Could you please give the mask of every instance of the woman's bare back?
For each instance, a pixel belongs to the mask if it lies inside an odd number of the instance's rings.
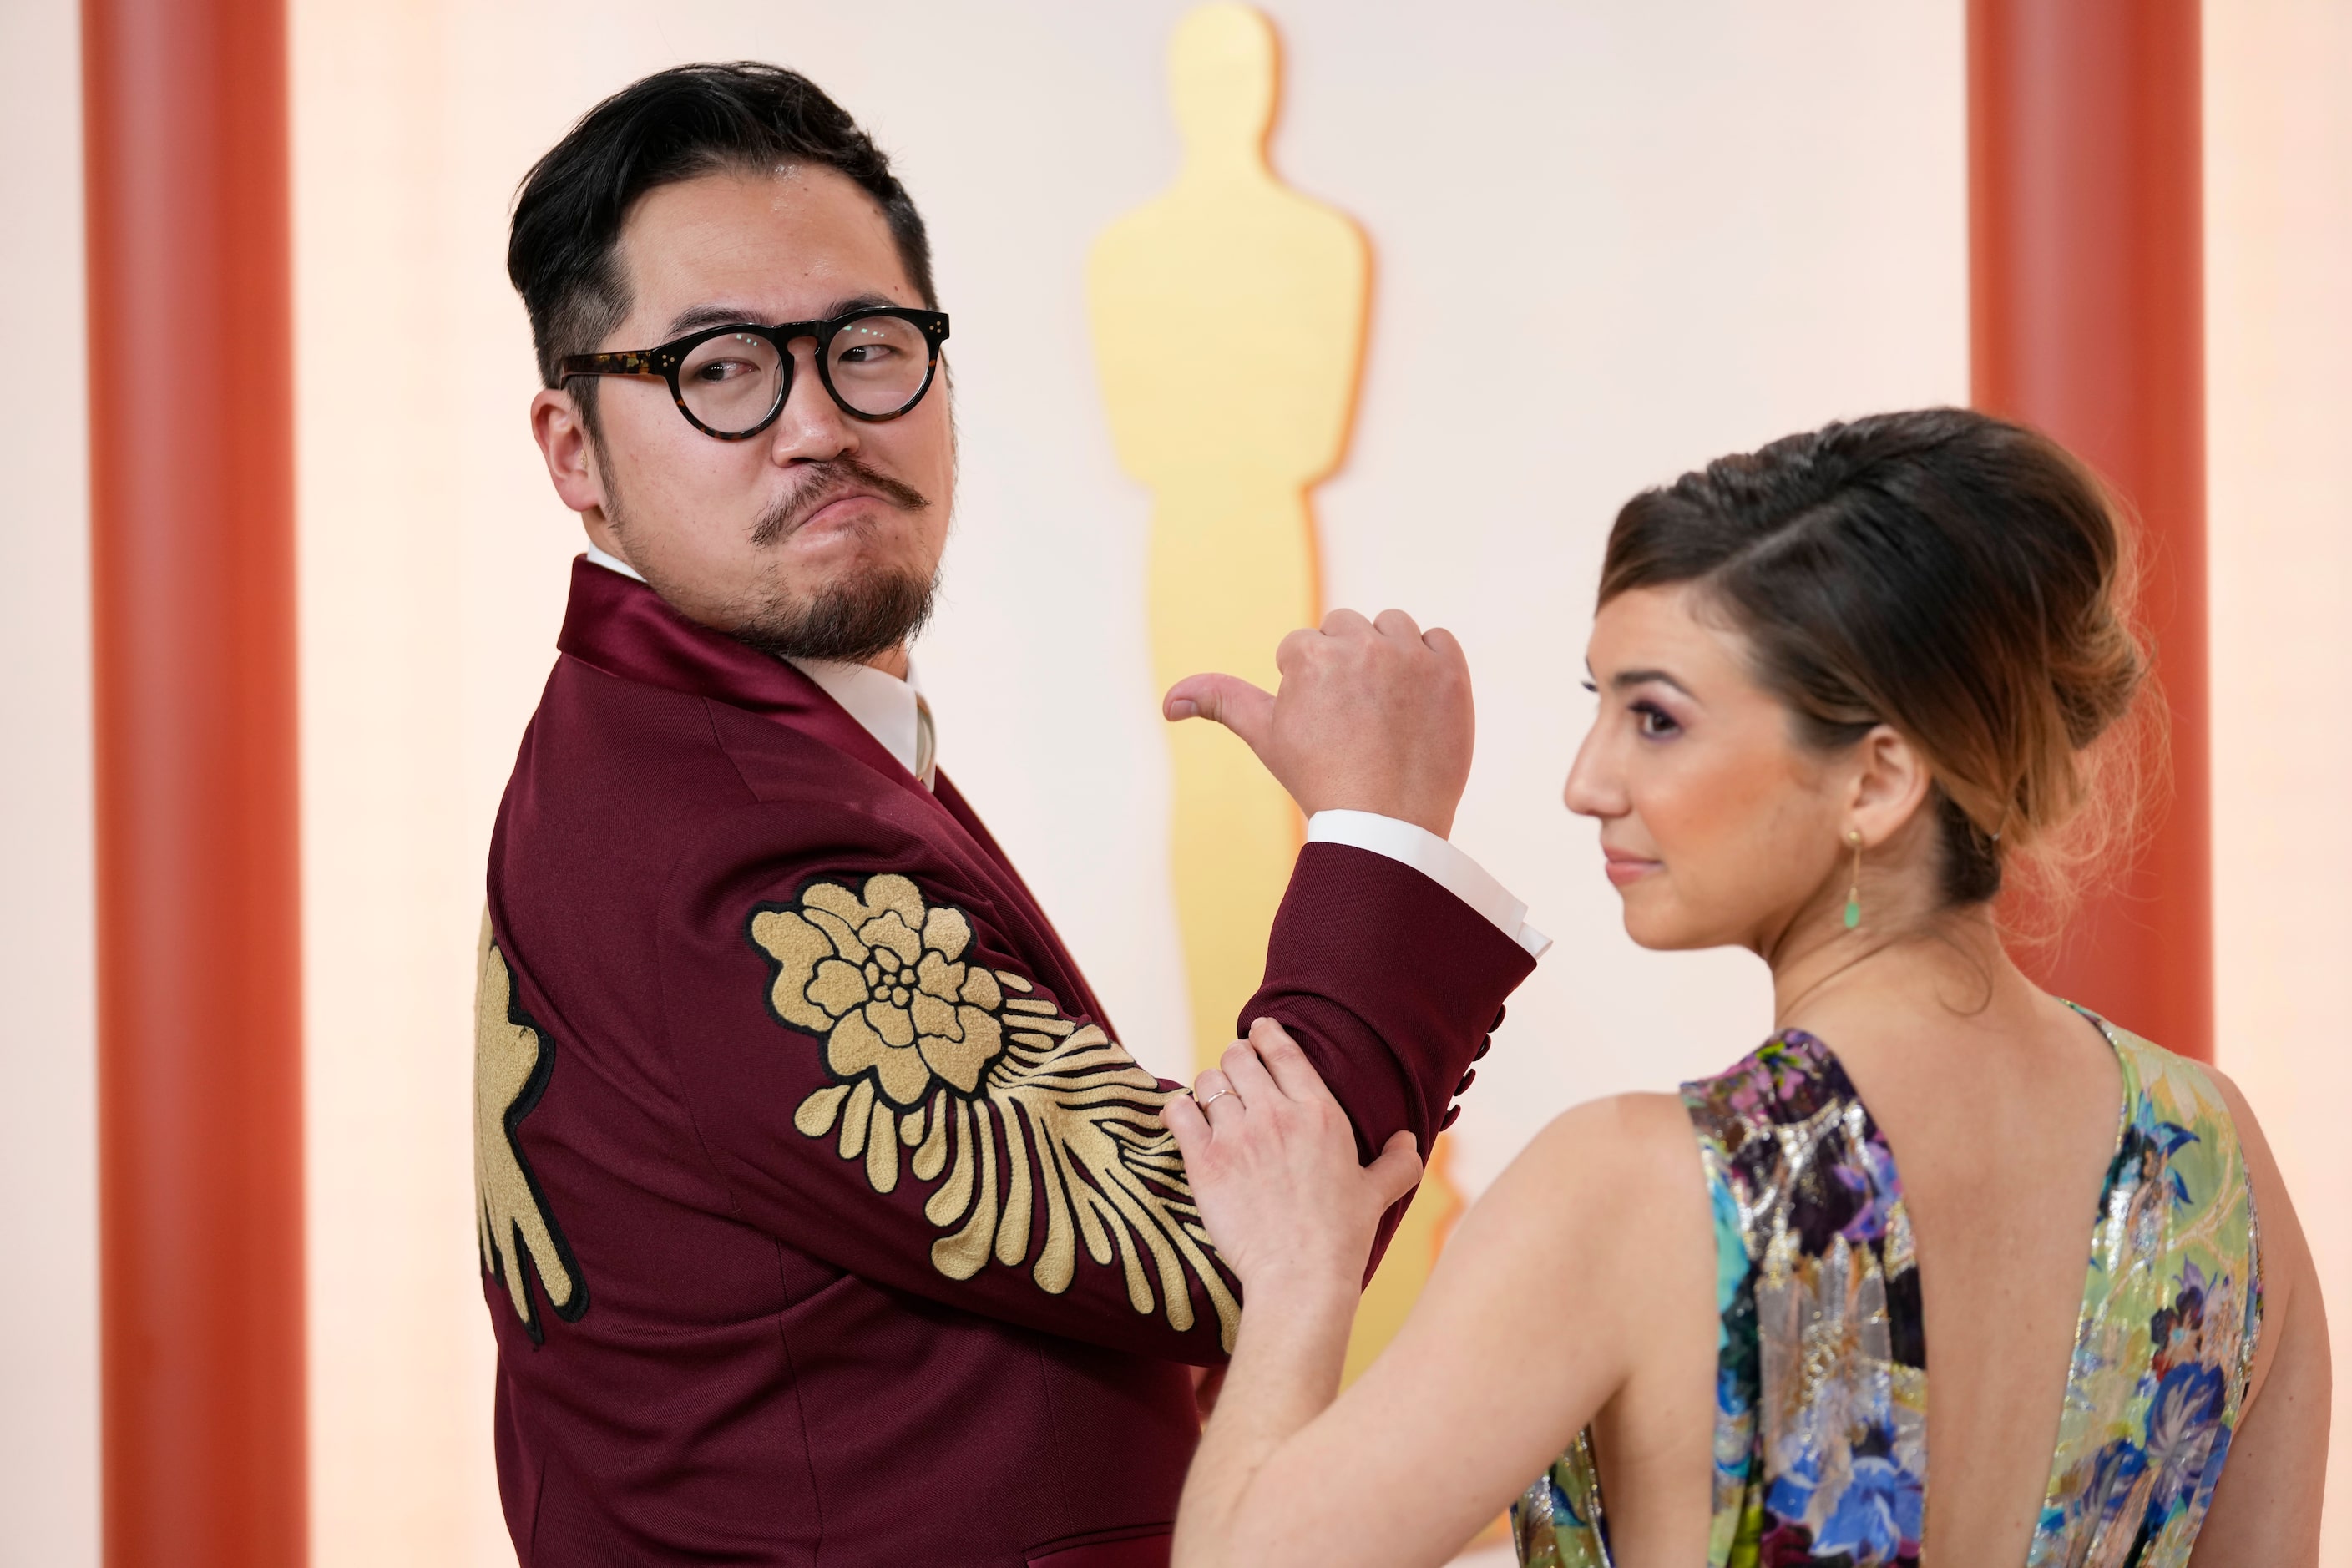
[[[2022,985],[1972,1009],[1906,1007],[1900,998],[1855,993],[1801,1015],[1804,1030],[1833,1051],[1899,1170],[1928,1354],[1927,1452],[1930,1457],[1922,1558],[1928,1563],[2025,1563],[2049,1486],[2102,1194],[2117,1145],[2124,1085],[2115,1048],[2093,1020]],[[1622,1568],[1706,1561],[1715,1428],[1687,1415],[1703,1388],[1713,1404],[1718,1340],[1667,1312],[1592,1429],[1616,1561]],[[1715,1248],[1695,1161],[1684,1220],[1655,1238],[1661,1265],[1687,1282]],[[1657,1103],[1642,1118],[1661,1140],[1691,1135],[1679,1101],[1643,1096]]]
[[[1790,1011],[1805,1023],[1690,1096],[1633,1095],[1584,1104],[1552,1122],[1464,1216],[1419,1304],[1387,1352],[1328,1407],[1346,1321],[1338,1308],[1257,1299],[1261,1337],[1245,1332],[1217,1416],[1226,1433],[1265,1431],[1271,1400],[1295,1400],[1298,1427],[1255,1458],[1244,1503],[1223,1518],[1231,1563],[1318,1561],[1342,1542],[1352,1563],[1399,1567],[1444,1562],[1514,1496],[1528,1562],[1600,1562],[1598,1541],[1577,1521],[1605,1498],[1608,1547],[1616,1568],[1691,1568],[1761,1515],[1790,1524],[1774,1545],[1835,1558],[1861,1530],[1874,1544],[1852,1562],[2024,1565],[2058,1455],[2065,1456],[2056,1534],[2070,1541],[2163,1519],[2166,1548],[2144,1560],[2177,1563],[2193,1534],[2196,1568],[2314,1562],[2328,1397],[2325,1327],[2298,1229],[2252,1118],[2224,1079],[2045,1001],[2011,971],[2024,1010],[1933,1008],[1915,1031],[1901,1002]],[[2249,1311],[2255,1213],[2260,1213],[2261,1310]],[[2094,1352],[2069,1389],[2076,1332],[2087,1321]],[[2094,1281],[2093,1247],[2119,1266]],[[1232,1409],[1235,1386],[1253,1391],[1247,1415]],[[2100,1562],[2133,1546],[2102,1540]]]
[[[2042,1005],[2014,1021],[1948,1016],[1868,1031],[1857,1016],[1848,1037],[1829,1037],[1898,1160],[1915,1234],[1929,1363],[1928,1439],[1932,1468],[1924,1548],[1932,1562],[2023,1564],[2048,1484],[2103,1183],[2116,1146],[2122,1083],[2115,1052],[2088,1019],[2039,996]]]

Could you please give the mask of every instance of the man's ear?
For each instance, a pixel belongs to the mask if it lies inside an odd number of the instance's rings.
[[[558,495],[569,509],[601,521],[605,500],[600,468],[581,410],[568,389],[555,388],[540,391],[530,404],[531,427]]]
[[[1929,797],[1934,780],[1925,759],[1903,735],[1889,725],[1879,724],[1861,740],[1856,752],[1862,766],[1854,783],[1853,820],[1868,847],[1883,845],[1904,830]]]

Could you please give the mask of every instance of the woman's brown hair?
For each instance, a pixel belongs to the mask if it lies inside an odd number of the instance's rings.
[[[2010,857],[2030,855],[2046,874],[2045,904],[2128,822],[2151,748],[2116,732],[2147,683],[2147,658],[2131,624],[2133,559],[2128,524],[2105,489],[2084,465],[2042,434],[1971,411],[1948,408],[1874,416],[1783,438],[1749,454],[1727,457],[1627,502],[1612,528],[1601,573],[1601,604],[1635,588],[1697,584],[1750,643],[1759,679],[1793,710],[1801,740],[1822,750],[1850,747],[1881,721],[1901,732],[1929,763],[1943,850],[1942,890],[1949,904],[1983,903],[2000,892]]]

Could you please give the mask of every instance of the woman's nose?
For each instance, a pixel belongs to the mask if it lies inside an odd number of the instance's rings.
[[[1613,777],[1596,725],[1581,744],[1565,782],[1562,793],[1563,804],[1571,813],[1597,817],[1623,815],[1622,793]]]

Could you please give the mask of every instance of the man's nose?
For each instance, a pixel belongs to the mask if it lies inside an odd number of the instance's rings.
[[[788,345],[792,367],[792,380],[783,408],[770,431],[772,459],[779,464],[829,460],[856,449],[860,442],[856,424],[839,408],[824,384],[818,367],[816,344],[813,339],[800,339]]]

